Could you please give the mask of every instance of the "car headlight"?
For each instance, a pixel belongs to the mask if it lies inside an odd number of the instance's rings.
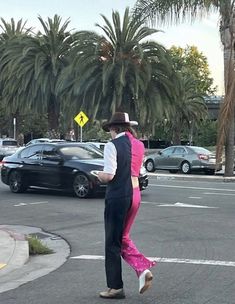
[[[140,175],[144,175],[148,173],[147,172],[144,166],[141,166],[140,171]]]

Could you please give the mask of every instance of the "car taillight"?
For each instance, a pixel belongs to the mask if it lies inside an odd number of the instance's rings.
[[[201,160],[209,160],[209,156],[204,154],[198,154],[198,158]]]

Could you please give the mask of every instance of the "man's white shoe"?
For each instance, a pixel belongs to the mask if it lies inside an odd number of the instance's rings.
[[[147,270],[143,271],[139,277],[139,293],[142,294],[148,289],[150,288],[152,284],[153,276],[151,272],[149,271],[151,270],[145,269]]]

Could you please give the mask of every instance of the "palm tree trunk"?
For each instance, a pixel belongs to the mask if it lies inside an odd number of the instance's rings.
[[[225,173],[224,175],[228,177],[234,175],[234,106],[233,109],[233,113],[231,113],[231,117],[229,123],[229,125],[227,131],[225,145]]]
[[[177,124],[177,123],[173,126],[172,133],[172,139],[173,145],[180,145],[181,143],[181,130],[182,132],[180,124]]]
[[[223,45],[224,49],[224,75],[225,93],[225,97],[220,110],[219,121],[218,137],[217,144],[217,163],[222,159],[223,146],[225,146],[225,171],[224,175],[227,177],[234,175],[234,126],[235,119],[234,118],[235,94],[235,80],[234,63],[235,65],[234,56],[234,31],[233,22],[235,21],[233,15],[230,20],[230,24],[226,24],[226,21],[222,19],[220,31],[221,35],[221,41]]]
[[[53,131],[51,130],[58,132],[59,130],[59,115],[60,111],[58,107],[58,103],[56,102],[56,98],[52,93],[48,106],[48,123],[49,131]]]
[[[51,95],[50,101],[48,105],[48,125],[50,130],[58,130],[59,128],[59,113],[58,106],[56,102],[56,97],[53,95]]]

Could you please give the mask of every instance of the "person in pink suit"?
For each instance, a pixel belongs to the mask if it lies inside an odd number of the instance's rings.
[[[117,299],[126,298],[123,287],[122,274],[121,257],[134,269],[139,280],[139,293],[143,293],[151,287],[153,276],[149,269],[157,263],[148,259],[137,249],[130,237],[130,231],[133,224],[139,208],[141,200],[141,196],[138,178],[143,161],[144,155],[144,144],[136,138],[135,133],[131,127],[139,123],[129,120],[129,113],[120,112],[116,112],[109,121],[103,124],[103,129],[111,134],[112,140],[106,144],[104,151],[104,170],[97,175],[101,182],[107,182],[107,187],[105,201],[105,213],[104,217],[105,225],[105,263],[106,277],[108,290],[100,293],[100,297],[105,298]]]

